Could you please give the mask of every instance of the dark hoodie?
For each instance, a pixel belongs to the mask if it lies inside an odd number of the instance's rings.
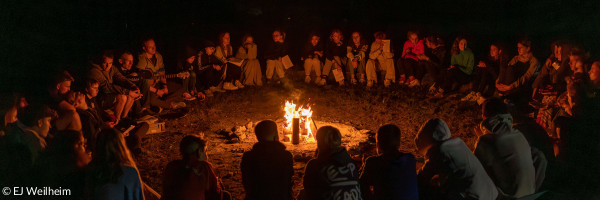
[[[283,199],[287,200],[292,198],[292,177],[294,173],[293,164],[293,159],[292,155],[289,151],[285,150],[285,146],[279,142],[258,142],[253,146],[252,150],[244,153],[241,162],[242,180],[245,190],[247,200],[260,199],[278,200]]]
[[[498,196],[498,192],[494,184],[484,169],[482,165],[466,145],[460,138],[454,138],[450,139],[450,131],[446,124],[439,120],[436,125],[431,126],[434,128],[427,130],[428,134],[432,134],[436,143],[427,152],[425,156],[426,160],[422,168],[418,173],[419,183],[424,184],[430,182],[435,175],[438,175],[441,189],[434,190],[444,193],[445,199],[456,199],[467,198],[483,200],[484,199],[493,200]]]
[[[501,114],[488,118],[482,122],[482,128],[485,134],[480,136],[475,148],[475,154],[503,195],[516,198],[521,197],[535,193],[536,185],[536,174],[533,162],[531,148],[522,133],[512,127],[513,117],[509,114]]]
[[[277,60],[281,57],[283,57],[287,55],[288,54],[288,50],[287,43],[282,43],[271,41],[267,46],[264,57],[267,60]]]
[[[320,155],[315,159],[309,161],[306,166],[303,182],[306,199],[317,199],[321,200],[328,199],[351,199],[358,200],[362,199],[360,188],[357,166],[347,152],[345,148],[341,148],[328,155]]]
[[[374,194],[373,199],[384,199],[407,200],[419,200],[418,195],[416,169],[416,163],[414,155],[401,153],[397,155],[391,155],[385,154],[378,156],[369,157],[366,161],[361,173],[360,180],[363,191],[372,186],[374,190]],[[367,199],[366,193],[363,193]]]

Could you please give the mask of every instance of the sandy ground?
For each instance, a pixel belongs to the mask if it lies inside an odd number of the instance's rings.
[[[144,152],[136,159],[143,181],[159,192],[162,192],[161,180],[163,171],[168,161],[180,159],[178,143],[186,134],[201,134],[209,141],[208,150],[209,160],[213,165],[217,174],[222,180],[225,189],[231,193],[234,199],[243,199],[244,191],[241,181],[240,163],[243,152],[250,150],[255,140],[252,130],[238,131],[241,139],[229,139],[218,132],[230,131],[237,126],[249,127],[264,119],[270,119],[281,123],[284,119],[283,108],[286,100],[292,100],[298,103],[311,105],[313,110],[313,118],[318,126],[332,125],[341,129],[344,135],[343,143],[349,150],[353,158],[359,162],[366,157],[376,154],[372,134],[379,126],[390,123],[398,125],[402,132],[401,150],[415,154],[414,137],[421,124],[430,118],[439,117],[447,122],[453,135],[461,137],[471,149],[476,139],[473,129],[481,120],[479,107],[474,103],[460,102],[457,96],[433,101],[425,98],[425,87],[411,89],[395,86],[389,89],[380,87],[369,89],[358,86],[331,86],[319,87],[313,84],[307,85],[298,78],[276,86],[252,87],[216,95],[202,102],[197,101],[189,103],[190,113],[180,118],[166,121],[167,132],[148,136],[143,143]],[[302,187],[302,178],[306,162],[314,155],[315,143],[285,144],[295,157],[294,191],[296,195]],[[423,162],[421,154],[417,156],[418,168]]]

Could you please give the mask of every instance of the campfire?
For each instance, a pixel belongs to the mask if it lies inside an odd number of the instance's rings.
[[[294,103],[289,101],[286,101],[284,109],[285,113],[285,122],[283,125],[283,142],[290,142],[293,144],[298,144],[301,142],[309,142],[307,143],[316,142],[313,134],[312,126],[315,126],[315,132],[317,127],[312,119],[312,111],[310,106],[305,107]]]

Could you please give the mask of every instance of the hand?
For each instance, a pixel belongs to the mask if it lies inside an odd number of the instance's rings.
[[[167,85],[165,85],[163,89],[164,93],[164,94],[168,94],[169,92],[168,87],[167,89]]]
[[[352,60],[352,65],[354,69],[355,67],[355,70],[358,66],[358,62],[357,59],[353,59],[355,60]]]
[[[156,95],[160,97],[162,97],[165,93],[164,89],[159,89],[161,90],[157,90]]]
[[[115,124],[115,122],[105,122],[104,124],[105,126],[110,128],[114,128]]]
[[[133,99],[137,99],[136,100],[140,98],[141,94],[139,89],[136,88],[135,90],[130,90],[129,93],[129,97]]]
[[[487,67],[485,62],[481,61],[480,60],[477,66],[480,67],[484,68]]]
[[[135,72],[134,72],[129,75],[135,77],[136,77],[139,75]]]
[[[165,84],[167,83],[167,82],[166,78],[161,78],[160,81],[161,82]]]
[[[126,131],[122,133],[124,137],[125,137],[129,136],[129,132],[127,131]]]
[[[448,69],[449,70],[454,68],[456,66],[451,65]]]
[[[221,66],[219,65],[213,65],[213,67],[215,70],[220,71],[221,70]]]

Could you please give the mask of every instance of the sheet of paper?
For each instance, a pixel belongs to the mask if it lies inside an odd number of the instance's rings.
[[[282,62],[284,66],[285,69],[288,69],[292,67],[293,66],[294,66],[291,60],[287,54],[286,57],[285,55],[282,59]]]

